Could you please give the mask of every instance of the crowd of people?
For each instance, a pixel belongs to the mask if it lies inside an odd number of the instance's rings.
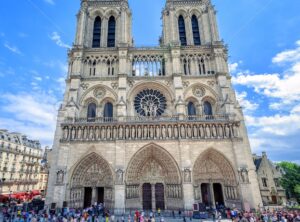
[[[7,222],[154,222],[181,221],[185,222],[194,220],[194,215],[192,211],[180,211],[182,210],[168,212],[162,211],[159,209],[155,212],[146,212],[137,210],[121,215],[116,215],[105,208],[102,204],[99,204],[83,210],[65,208],[59,211],[57,210],[41,210],[37,212],[36,210],[26,210],[19,207],[3,207],[0,216],[0,221]],[[205,221],[216,221],[227,220],[237,222],[300,222],[300,211],[294,210],[266,210],[251,212],[243,212],[236,209],[226,209],[222,210],[213,210],[209,212],[209,218],[205,219]]]

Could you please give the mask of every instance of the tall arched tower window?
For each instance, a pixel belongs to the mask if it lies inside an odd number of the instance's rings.
[[[201,44],[200,35],[198,20],[196,16],[194,15],[193,15],[191,20],[192,24],[192,28],[193,34],[194,45],[199,45]]]
[[[104,107],[104,111],[103,116],[106,121],[110,120],[113,116],[113,104],[109,102],[107,102]]]
[[[204,114],[208,116],[214,115],[213,114],[213,112],[211,103],[207,101],[205,101],[204,104]]]
[[[114,16],[112,16],[109,18],[108,25],[108,32],[107,43],[107,47],[115,47],[115,39],[116,25],[116,21]]]
[[[96,105],[95,103],[91,103],[88,105],[87,116],[87,120],[91,122],[94,121],[95,121],[96,115]]]
[[[92,47],[94,48],[98,48],[100,47],[101,35],[101,19],[98,15],[98,17],[96,17],[94,23],[93,36],[93,40]]]
[[[178,23],[179,35],[179,39],[182,46],[186,46],[187,44],[186,36],[185,23],[184,19],[182,15],[180,15],[178,19]]]
[[[196,116],[197,114],[195,104],[193,102],[189,102],[187,107],[188,109],[188,116]]]

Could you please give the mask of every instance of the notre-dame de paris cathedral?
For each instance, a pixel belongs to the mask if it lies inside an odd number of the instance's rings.
[[[57,125],[51,157],[52,161],[46,202],[50,206],[79,208],[88,207],[96,202],[105,204],[106,208],[124,210],[134,209],[155,210],[159,208],[165,210],[192,209],[195,203],[202,203],[209,206],[224,205],[230,207],[246,207],[257,208],[262,202],[254,166],[242,109],[237,101],[228,67],[228,52],[219,35],[215,9],[210,0],[166,0],[162,15],[163,28],[158,47],[135,47],[133,43],[132,28],[132,14],[127,0],[81,0],[81,6],[77,18],[77,30],[74,44],[68,55],[68,73],[63,103],[58,113]]]

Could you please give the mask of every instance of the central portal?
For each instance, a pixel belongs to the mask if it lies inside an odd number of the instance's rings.
[[[141,208],[148,211],[150,210],[154,211],[161,210],[176,210],[183,207],[183,200],[181,182],[181,174],[176,162],[168,152],[162,148],[153,144],[144,147],[134,155],[128,165],[126,173],[126,208],[133,209],[137,209]]]
[[[164,185],[161,183],[154,184],[152,185],[149,183],[144,183],[142,187],[143,205],[143,210],[158,210],[156,209],[164,210],[165,208],[165,202]],[[155,193],[152,192],[155,191]]]

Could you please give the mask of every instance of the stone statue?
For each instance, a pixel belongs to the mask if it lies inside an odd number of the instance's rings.
[[[113,133],[112,138],[115,139],[117,138],[117,130],[116,126],[113,126]]]
[[[207,124],[205,128],[206,134],[206,138],[211,138],[211,133],[209,124],[208,126]]]
[[[82,138],[82,130],[79,126],[78,131],[78,135],[77,137],[80,141]]]
[[[185,133],[185,129],[184,125],[181,125],[180,128],[180,132],[181,138],[185,138],[186,134],[185,136],[186,131]]]
[[[59,170],[57,173],[57,177],[56,182],[58,184],[62,184],[64,180],[64,171],[63,170]]]
[[[159,125],[156,125],[155,130],[155,138],[159,139],[160,137],[160,129]]]
[[[116,176],[116,180],[117,184],[123,184],[123,171],[120,169],[118,169],[116,173],[117,175]]]
[[[105,129],[104,127],[101,127],[101,139],[105,140],[103,139],[105,139],[105,132],[106,134]]]
[[[149,127],[145,126],[143,128],[143,139],[147,139],[148,137],[148,128]]]
[[[198,136],[198,134],[197,125],[193,125],[193,138],[197,138]]]
[[[166,137],[166,129],[164,125],[163,124],[161,131],[162,129],[162,138],[165,139]]]
[[[111,138],[111,127],[107,127],[107,138],[105,139],[110,140]]]
[[[243,183],[249,183],[248,170],[245,168],[243,168],[239,170],[240,178]]]
[[[174,130],[174,137],[177,138],[178,138],[178,129],[177,125],[175,125]]]
[[[217,137],[217,132],[216,127],[217,126],[213,125],[212,130],[212,137],[215,137],[213,138]]]
[[[74,140],[75,138],[76,132],[75,128],[72,128],[72,134],[71,139]]]
[[[142,133],[141,126],[138,126],[137,132],[137,136],[140,140],[142,136]]]
[[[129,131],[129,126],[126,126],[125,129],[125,139],[129,139],[130,137],[130,131],[129,133],[130,129]]]
[[[184,172],[184,182],[190,183],[191,181],[191,171],[189,169],[185,169]]]
[[[191,127],[189,124],[187,127],[187,134],[188,138],[191,138],[192,136],[192,132]]]
[[[119,130],[118,137],[119,139],[123,139],[123,127],[121,126],[120,125]]]
[[[172,127],[170,124],[168,127],[168,136],[169,138],[173,138]]]
[[[131,129],[131,138],[134,139],[136,138],[136,133],[135,126],[132,126]]]
[[[69,131],[67,126],[66,128],[65,126],[64,131],[64,139],[67,140],[68,138]]]

